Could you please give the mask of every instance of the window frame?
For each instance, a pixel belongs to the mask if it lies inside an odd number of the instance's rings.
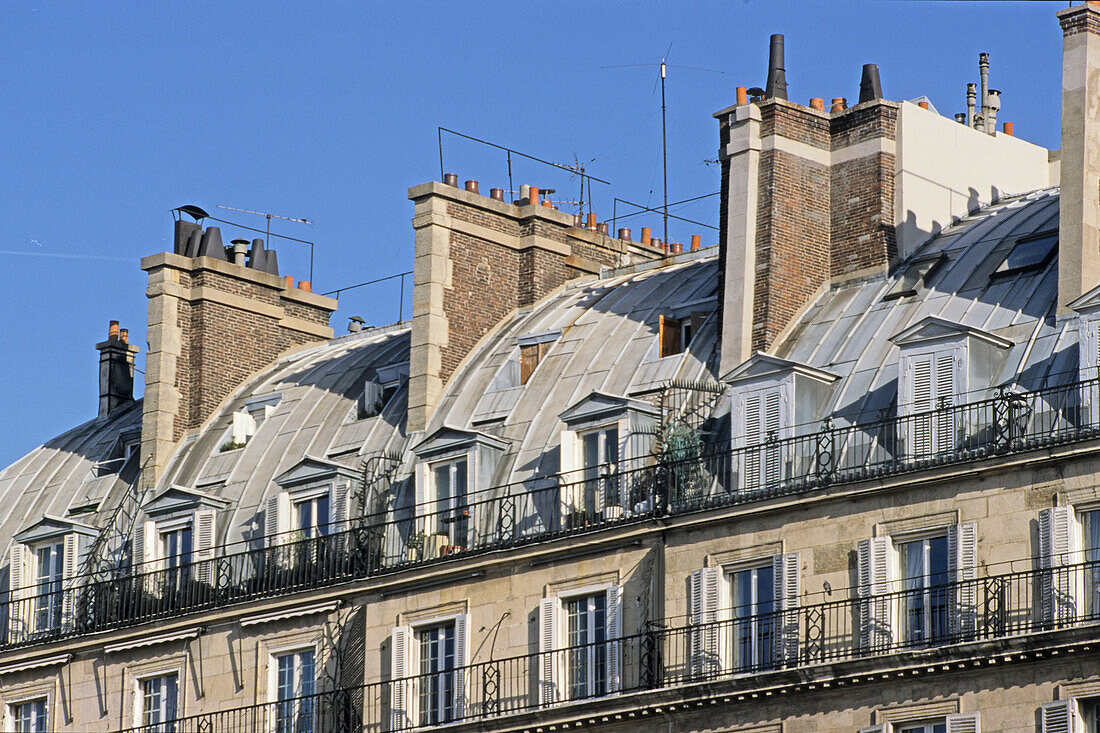
[[[176,727],[173,723],[181,718],[180,675],[178,669],[159,673],[144,674],[135,677],[135,696],[137,708],[135,712],[135,725],[154,733],[167,733]],[[146,685],[154,680],[174,679],[174,716],[153,722],[146,722],[146,718],[151,711],[147,704],[149,696]],[[167,702],[167,697],[159,704],[163,707]]]
[[[316,733],[318,729],[318,713],[316,700],[322,678],[321,672],[324,661],[321,652],[321,644],[315,639],[288,641],[284,644],[270,646],[265,644],[267,659],[267,702],[272,708],[272,733],[280,733],[285,730],[292,730],[296,733]],[[280,674],[279,659],[290,656],[296,657],[307,651],[312,654],[313,671],[312,692],[305,695],[296,695],[284,701],[280,699]],[[287,701],[298,701],[303,697],[313,697],[312,710],[308,711],[313,719],[307,728],[301,729],[296,725],[289,729],[280,728],[280,705]],[[301,712],[300,703],[296,702],[292,711],[296,722]],[[296,683],[301,683],[301,673],[299,669],[296,673]]]
[[[4,700],[5,712],[4,718],[5,722],[4,730],[13,733],[22,733],[18,727],[16,708],[40,702],[44,705],[44,728],[38,728],[36,724],[31,728],[31,733],[49,733],[54,730],[51,726],[51,716],[52,712],[51,695],[48,691],[37,691],[35,692],[16,696],[9,700]]]

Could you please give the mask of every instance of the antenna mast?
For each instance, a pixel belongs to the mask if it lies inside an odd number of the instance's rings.
[[[665,58],[662,56],[660,67],[660,75],[662,99],[662,145],[663,167],[663,208],[664,242],[668,243],[668,199],[667,176],[667,147],[666,124],[666,112],[665,89],[666,67]]]
[[[267,226],[265,243],[266,247],[271,245],[271,241],[270,226],[272,218],[298,223],[301,223],[313,226],[314,222],[304,218],[295,218],[287,217],[270,213],[243,209],[219,204],[217,207],[221,209],[262,216],[266,217]],[[310,255],[310,279],[313,280],[313,248],[311,244]]]

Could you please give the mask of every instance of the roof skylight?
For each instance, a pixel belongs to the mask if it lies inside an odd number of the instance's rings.
[[[1058,241],[1058,230],[1049,230],[1020,238],[994,272],[994,276],[1003,276],[1039,268],[1046,264],[1054,254]]]

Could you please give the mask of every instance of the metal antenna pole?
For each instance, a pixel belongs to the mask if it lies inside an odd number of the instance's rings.
[[[257,215],[265,216],[267,224],[265,245],[270,247],[271,241],[270,227],[272,218],[277,218],[282,220],[310,225],[315,223],[305,218],[293,218],[269,213],[243,209],[219,204],[217,207],[222,209]],[[313,243],[302,240],[293,240],[310,244],[311,248],[310,257],[310,281],[313,282]]]
[[[663,167],[663,202],[664,242],[668,243],[668,197],[667,174],[667,147],[666,124],[666,111],[665,88],[666,68],[665,59],[662,57],[660,68],[661,87],[662,99],[662,145]]]

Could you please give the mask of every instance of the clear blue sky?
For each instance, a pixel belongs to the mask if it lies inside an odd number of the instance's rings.
[[[315,226],[279,223],[273,230],[317,242],[314,290],[324,291],[411,269],[412,235],[407,188],[439,176],[437,126],[451,128],[554,161],[579,161],[613,186],[596,186],[594,206],[601,220],[611,218],[613,196],[657,206],[661,200],[660,97],[655,63],[669,51],[668,108],[670,201],[717,192],[715,111],[734,103],[734,87],[764,84],[769,33],[785,33],[790,99],[857,97],[861,64],[879,63],[885,97],[897,100],[927,95],[945,116],[964,109],[965,83],[977,80],[977,52],[991,52],[991,86],[1003,90],[1002,120],[1012,120],[1018,136],[1050,148],[1058,148],[1061,33],[1054,15],[1066,2],[722,2],[136,3],[12,2],[0,8],[0,323],[4,343],[0,356],[0,465],[6,465],[45,440],[95,415],[98,395],[96,342],[105,339],[109,319],[120,319],[144,352],[146,303],[140,257],[171,248],[171,208],[192,202],[213,212],[218,203],[314,220]],[[445,141],[446,169],[490,187],[508,187],[504,155],[449,137]],[[395,285],[347,292],[332,322],[339,334],[352,314],[378,325],[398,319],[399,299]],[[516,160],[513,180],[576,195],[575,179]],[[284,274],[307,276],[307,250],[275,240]],[[675,212],[714,226],[718,219],[715,197]],[[687,241],[694,231],[713,244],[714,230],[687,224],[672,227],[670,239]],[[643,224],[660,231],[657,215],[631,219],[635,234]],[[222,217],[262,227],[262,219],[234,214]]]

